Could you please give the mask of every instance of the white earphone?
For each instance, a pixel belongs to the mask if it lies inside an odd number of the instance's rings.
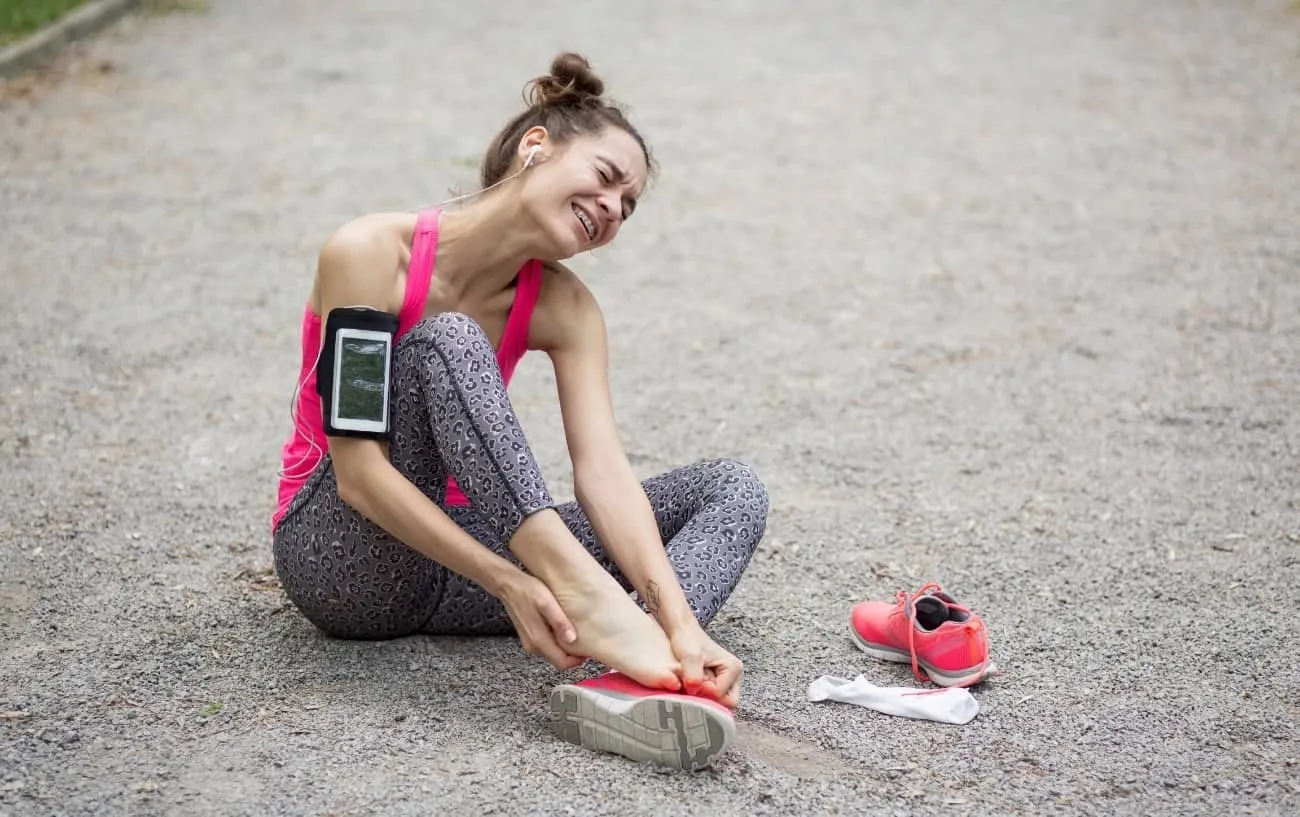
[[[525,161],[520,169],[509,176],[504,177],[484,189],[452,198],[435,205],[431,204],[412,209],[406,212],[414,212],[436,206],[443,207],[470,198],[478,196],[497,186],[512,180],[524,172],[531,164],[541,145],[534,145],[530,149]]]

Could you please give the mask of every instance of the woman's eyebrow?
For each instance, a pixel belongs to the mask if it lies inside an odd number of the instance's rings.
[[[631,179],[630,174],[608,157],[602,154],[598,156],[600,160],[607,164],[619,183],[628,183]]]

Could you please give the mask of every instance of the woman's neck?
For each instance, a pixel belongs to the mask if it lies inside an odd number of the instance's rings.
[[[473,301],[486,299],[508,287],[524,263],[533,258],[540,239],[539,231],[524,214],[514,197],[492,194],[461,210],[444,212],[440,227],[435,274],[443,289],[457,301]]]

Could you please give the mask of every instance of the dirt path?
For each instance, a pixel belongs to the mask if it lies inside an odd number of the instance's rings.
[[[1300,418],[1300,92],[1300,19],[1283,0],[1239,3],[1184,0],[842,2],[570,4],[214,0],[206,11],[131,19],[95,41],[72,71],[3,89],[0,98],[0,770],[0,814],[640,814],[675,806],[689,814],[1283,814],[1300,809],[1300,629]],[[361,211],[415,207],[473,181],[472,161],[558,48],[585,50],[651,139],[665,172],[620,245],[577,263],[604,303],[614,341],[616,399],[629,448],[644,474],[708,455],[744,456],[764,474],[775,501],[769,536],[716,632],[748,661],[740,747],[710,774],[663,775],[561,744],[547,730],[543,699],[556,676],[505,640],[412,639],[381,645],[324,641],[286,605],[270,578],[267,527],[295,365],[297,321],[318,244],[340,222]],[[984,712],[966,728],[924,724],[804,699],[807,682],[825,672],[911,685],[909,672],[864,660],[845,636],[849,605],[938,579],[986,615],[1004,677],[978,694]],[[558,493],[568,492],[566,462],[545,361],[527,359],[512,392]]]

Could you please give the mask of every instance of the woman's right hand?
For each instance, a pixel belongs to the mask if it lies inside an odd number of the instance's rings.
[[[576,668],[585,662],[586,658],[569,653],[565,645],[572,645],[577,639],[576,629],[546,585],[534,577],[519,571],[503,584],[498,596],[513,623],[523,648],[528,654],[541,657],[561,671]]]

